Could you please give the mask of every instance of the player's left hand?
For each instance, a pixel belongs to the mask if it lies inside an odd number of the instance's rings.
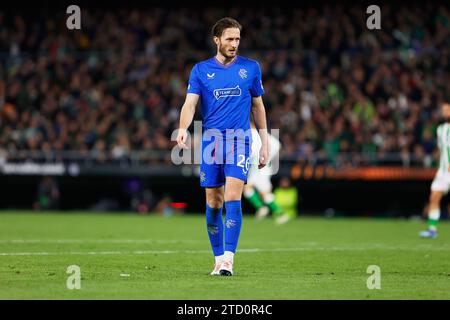
[[[262,147],[260,151],[259,160],[259,164],[258,168],[260,169],[266,166],[268,159],[268,152],[267,147]]]

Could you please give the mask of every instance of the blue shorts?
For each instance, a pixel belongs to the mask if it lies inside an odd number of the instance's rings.
[[[200,169],[200,183],[201,187],[211,187],[209,188],[219,187],[225,185],[225,181],[226,177],[233,177],[242,180],[246,184],[248,172],[250,168],[251,138],[246,140],[247,141],[228,140],[224,138],[216,141],[208,141],[202,140],[202,151]]]

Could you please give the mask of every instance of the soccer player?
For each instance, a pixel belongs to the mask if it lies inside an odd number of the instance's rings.
[[[420,236],[424,238],[436,238],[438,234],[437,231],[437,226],[440,216],[440,204],[442,197],[450,190],[450,109],[450,101],[447,101],[442,104],[442,115],[444,118],[444,123],[438,126],[437,131],[438,147],[440,151],[440,155],[439,168],[431,185],[431,192],[429,200],[428,215],[428,229],[420,232]]]
[[[251,134],[249,121],[251,112],[258,127],[262,143],[259,160],[259,168],[265,167],[268,156],[266,114],[262,98],[264,91],[262,84],[260,66],[256,61],[237,55],[241,38],[240,34],[242,27],[236,20],[227,17],[216,22],[212,29],[213,40],[217,47],[217,52],[214,57],[196,64],[191,71],[186,98],[181,111],[177,142],[180,147],[186,149],[187,130],[193,119],[197,103],[201,98],[201,105],[203,120],[202,157],[200,167],[200,185],[205,188],[206,198],[206,218],[207,230],[215,259],[214,269],[210,275],[232,276],[233,272],[234,255],[236,251],[242,223],[242,215],[241,200],[243,188],[247,178],[250,159]],[[225,207],[225,224],[222,215],[223,207]]]
[[[259,137],[258,131],[255,127],[253,122],[251,120],[252,146],[251,165],[249,170],[247,183],[244,187],[244,197],[256,208],[256,217],[259,219],[266,217],[271,210],[277,224],[281,224],[289,221],[288,216],[285,216],[282,209],[278,205],[275,200],[275,197],[272,191],[273,187],[271,181],[272,170],[270,166],[268,165],[261,169],[258,169],[257,161],[254,157],[258,157],[261,146],[261,141]],[[272,135],[268,134],[268,163],[274,159],[280,149],[280,142]]]

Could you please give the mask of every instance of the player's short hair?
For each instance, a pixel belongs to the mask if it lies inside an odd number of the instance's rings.
[[[228,28],[237,28],[241,31],[242,30],[242,26],[238,21],[234,19],[229,17],[225,17],[217,21],[212,28],[212,36],[220,37],[223,33],[224,30]]]

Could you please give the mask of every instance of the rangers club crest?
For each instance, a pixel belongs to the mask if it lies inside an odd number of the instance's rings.
[[[247,78],[247,70],[245,69],[240,69],[239,72],[239,76],[243,79]]]
[[[231,228],[235,226],[236,225],[236,221],[231,219],[228,219],[226,222],[226,228]]]

